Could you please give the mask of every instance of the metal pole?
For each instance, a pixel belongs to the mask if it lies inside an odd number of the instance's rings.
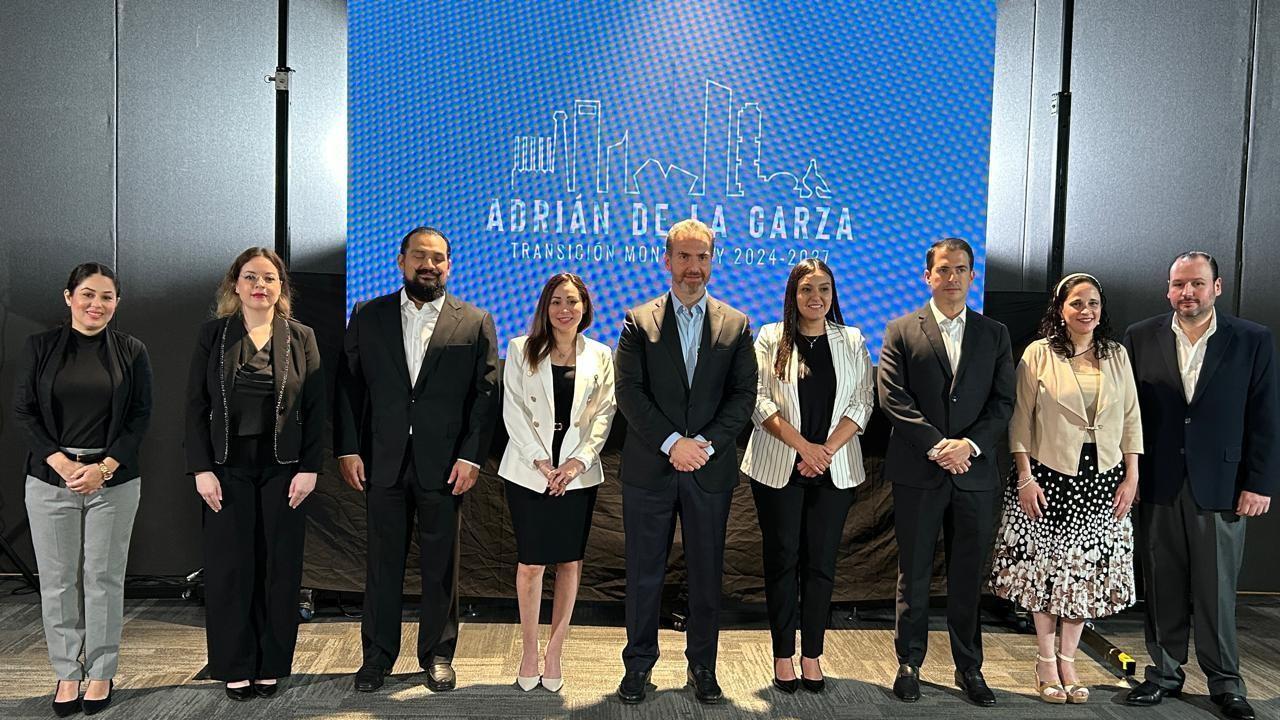
[[[1074,0],[1063,0],[1061,31],[1061,55],[1059,91],[1052,96],[1050,111],[1057,118],[1055,151],[1053,161],[1053,171],[1054,185],[1052,207],[1052,230],[1047,282],[1047,287],[1051,289],[1064,272],[1066,201],[1068,180],[1071,107],[1070,79],[1074,8]]]

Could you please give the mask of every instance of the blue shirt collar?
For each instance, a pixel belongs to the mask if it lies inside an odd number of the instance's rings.
[[[706,312],[709,294],[704,290],[702,297],[694,304],[694,308],[698,309],[703,316]],[[677,310],[684,305],[675,295],[673,290],[669,291],[670,302],[673,304],[673,308]]]

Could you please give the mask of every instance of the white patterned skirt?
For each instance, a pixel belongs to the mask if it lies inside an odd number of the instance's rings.
[[[1123,463],[1104,471],[1098,471],[1096,445],[1086,444],[1082,450],[1077,476],[1071,477],[1057,472],[1032,459],[1031,471],[1047,497],[1048,506],[1039,520],[1032,520],[1019,505],[1016,483],[1011,482],[1005,494],[1003,518],[994,553],[991,583],[993,593],[1033,612],[1042,612],[1073,619],[1106,617],[1135,604],[1133,557],[1134,539],[1130,515],[1116,521],[1112,505],[1116,490],[1123,479]]]

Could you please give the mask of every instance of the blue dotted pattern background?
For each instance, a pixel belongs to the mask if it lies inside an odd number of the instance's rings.
[[[542,283],[555,271],[577,271],[591,287],[597,318],[588,335],[614,345],[625,309],[667,289],[669,278],[661,264],[662,235],[653,227],[657,203],[669,203],[668,223],[688,215],[692,201],[704,221],[721,204],[726,224],[710,292],[751,315],[753,327],[779,320],[792,251],[820,251],[835,271],[845,319],[863,329],[876,358],[886,322],[928,301],[922,274],[926,246],[942,236],[962,236],[975,246],[978,275],[969,304],[981,309],[996,4],[992,0],[817,3],[718,2],[669,4],[507,0],[497,3],[352,0],[349,4],[349,111],[350,169],[347,304],[397,290],[402,282],[394,261],[400,236],[419,223],[439,227],[453,242],[454,262],[449,291],[493,313],[501,342],[525,332]],[[555,174],[512,173],[512,144],[518,136],[554,136],[554,112],[565,111],[571,137],[577,99],[598,101],[601,146],[626,139],[632,173],[646,157],[700,174],[707,81],[730,89],[712,92],[716,108],[754,104],[762,114],[761,166],[801,176],[814,159],[831,197],[799,199],[775,183],[750,183],[744,197],[724,197],[722,168],[710,173],[705,197],[690,197],[675,171],[666,180],[649,168],[639,195],[582,187],[566,192],[562,153]],[[510,230],[510,198],[533,202],[564,203],[566,228],[573,201],[582,200],[590,227],[593,203],[609,202],[612,226],[606,236]],[[754,237],[748,232],[750,207],[763,206],[766,231],[780,205],[790,227],[796,205],[810,209],[813,235],[818,205],[832,207],[830,240]],[[602,246],[615,252],[613,260],[529,259],[513,251],[513,243]],[[632,235],[632,203],[641,203],[649,219],[645,235]],[[490,205],[497,198],[503,209],[504,232],[486,230]],[[847,207],[852,236],[835,239],[835,218]],[[625,250],[659,250],[628,263]]]

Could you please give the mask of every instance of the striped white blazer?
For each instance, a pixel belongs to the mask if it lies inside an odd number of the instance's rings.
[[[536,371],[529,370],[523,355],[528,336],[519,336],[509,342],[504,372],[503,417],[509,438],[498,471],[500,478],[542,493],[547,489],[547,480],[532,464],[538,459],[552,460],[551,451],[555,423],[552,372],[549,358],[540,363]],[[561,460],[578,459],[584,464],[584,472],[566,486],[569,491],[600,485],[604,481],[599,457],[608,436],[615,410],[613,361],[609,348],[601,343],[578,335],[573,400],[571,405],[570,420],[563,442]]]
[[[800,413],[797,383],[798,351],[791,354],[786,382],[779,380],[773,372],[774,361],[782,333],[782,322],[762,326],[755,342],[755,351],[758,367],[757,397],[753,417],[754,428],[740,470],[756,481],[775,489],[786,486],[799,459],[795,450],[763,428],[762,423],[776,413],[800,431]],[[836,379],[836,397],[829,432],[834,429],[843,416],[858,424],[860,434],[864,431],[873,407],[873,376],[868,349],[860,331],[852,326],[842,326],[828,322],[826,332],[832,355]],[[830,469],[833,484],[838,488],[851,488],[864,482],[865,477],[859,440],[856,436],[834,454]]]

